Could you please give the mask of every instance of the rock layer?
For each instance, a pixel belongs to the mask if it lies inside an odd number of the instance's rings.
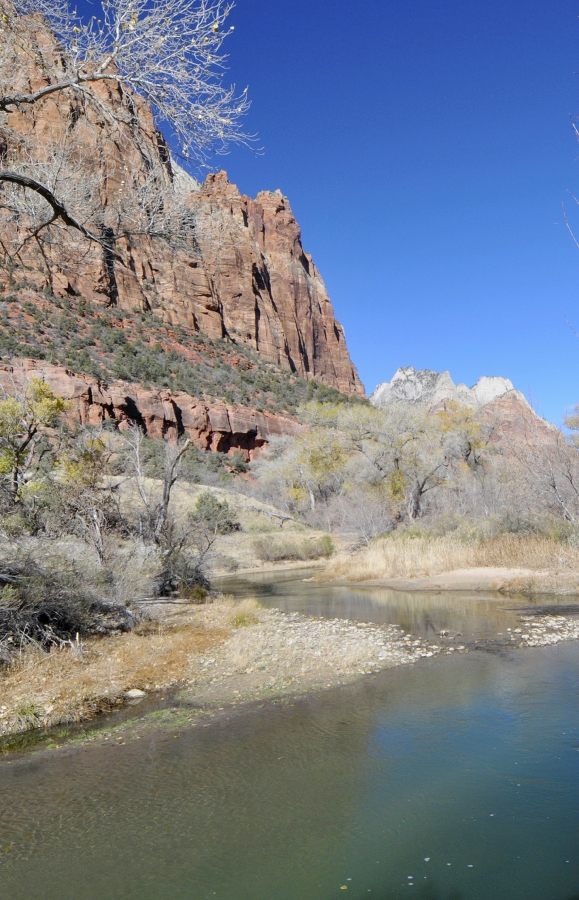
[[[244,408],[236,408],[221,404],[208,404],[180,392],[173,393],[167,390],[145,390],[136,385],[121,381],[115,381],[108,384],[71,372],[62,366],[22,359],[13,365],[0,366],[0,386],[8,393],[23,389],[31,377],[44,380],[56,395],[70,401],[69,419],[83,425],[98,425],[108,420],[116,423],[121,430],[131,423],[139,425],[149,437],[175,440],[185,433],[200,450],[226,452],[240,450],[249,461],[264,446],[271,435],[298,433],[299,425],[292,419]]]

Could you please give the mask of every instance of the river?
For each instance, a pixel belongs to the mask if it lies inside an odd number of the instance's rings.
[[[123,746],[76,747],[0,759],[0,899],[7,900],[317,900],[414,897],[433,900],[579,900],[579,645],[572,643],[537,650],[481,652],[432,659],[362,679],[353,685],[284,703],[261,705],[234,719],[170,731],[149,732]],[[465,634],[503,625],[511,615],[503,598],[469,598],[441,594],[426,600],[431,623],[457,629],[459,618]],[[344,589],[341,600],[294,576],[282,589],[274,575],[261,593],[302,606],[309,591],[312,606],[326,604],[326,614],[356,616],[391,615],[398,601],[368,596],[361,605]],[[418,599],[406,594],[408,624],[425,623]]]

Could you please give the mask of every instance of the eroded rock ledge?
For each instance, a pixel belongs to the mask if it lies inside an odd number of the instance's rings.
[[[56,395],[71,402],[70,418],[83,425],[97,425],[111,419],[121,430],[131,422],[141,426],[149,437],[175,440],[181,435],[187,435],[200,450],[217,451],[228,453],[239,449],[248,460],[265,445],[271,435],[295,434],[300,428],[295,419],[241,407],[234,407],[221,403],[209,404],[185,393],[166,390],[147,390],[137,384],[121,381],[105,382],[69,371],[63,366],[27,359],[0,366],[0,386],[10,393],[15,387],[21,389],[30,378],[39,378],[47,382]]]

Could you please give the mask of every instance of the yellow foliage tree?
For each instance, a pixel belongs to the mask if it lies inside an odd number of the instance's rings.
[[[116,499],[114,486],[107,479],[113,448],[110,435],[100,432],[81,431],[74,441],[70,442],[59,469],[60,502],[61,506],[60,512],[67,520],[67,527],[76,533],[94,549],[100,563],[104,563],[109,547],[108,534],[121,517]]]
[[[304,432],[296,439],[296,486],[298,492],[307,492],[310,500],[310,508],[315,509],[316,495],[324,496],[332,490],[347,462],[348,456],[338,433],[328,428],[321,428]]]
[[[21,499],[28,474],[35,461],[35,456],[39,440],[47,431],[55,426],[68,405],[66,401],[55,396],[48,384],[40,379],[32,378],[28,383],[24,392],[14,394],[0,401],[0,475],[12,500],[17,501]]]

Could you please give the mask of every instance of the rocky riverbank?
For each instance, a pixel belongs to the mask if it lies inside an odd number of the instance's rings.
[[[175,604],[156,608],[151,619],[133,633],[92,641],[46,654],[32,649],[0,676],[0,736],[81,721],[134,700],[136,691],[142,696],[180,687],[182,698],[210,706],[279,696],[333,686],[391,666],[411,663],[440,652],[440,646],[406,635],[400,628],[339,620],[318,619],[261,608],[253,601],[221,600],[205,606]]]
[[[560,615],[526,615],[521,617],[522,627],[516,629],[510,633],[509,640],[522,647],[537,647],[551,645],[564,641],[579,639],[579,619],[571,618]]]
[[[328,620],[263,608],[253,601],[235,602],[229,597],[204,606],[174,604],[157,608],[152,618],[131,634],[105,638],[46,654],[35,650],[24,653],[19,661],[0,675],[0,737],[81,721],[147,697],[154,698],[168,691],[181,703],[209,711],[262,699],[276,699],[341,685],[384,669],[443,654],[466,653],[473,649],[494,651],[545,646],[579,638],[579,618],[522,610],[519,627],[497,634],[496,639],[466,642],[460,635],[440,631],[436,644],[407,634],[399,627],[338,619]]]

